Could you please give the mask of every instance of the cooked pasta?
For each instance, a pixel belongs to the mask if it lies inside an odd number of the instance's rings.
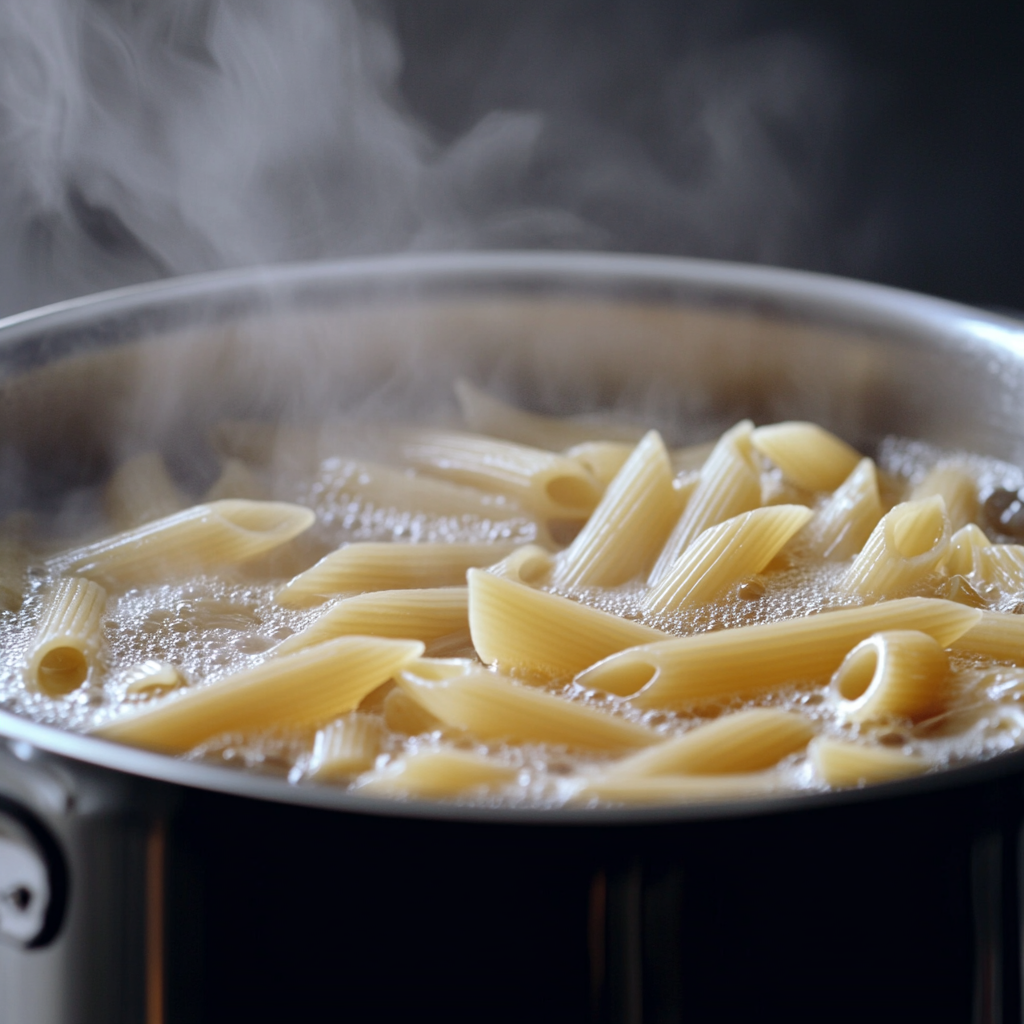
[[[683,552],[659,584],[649,590],[643,601],[646,610],[661,613],[710,602],[741,579],[761,572],[782,548],[812,517],[811,510],[799,505],[776,505],[741,514],[702,532]]]
[[[20,610],[24,599],[27,581],[26,576],[29,560],[29,552],[24,538],[25,531],[24,524],[14,517],[9,517],[0,526],[0,611],[16,612]]]
[[[843,561],[859,553],[883,515],[875,464],[872,459],[866,458],[860,461],[848,477],[832,494],[803,531],[802,542],[807,552],[832,561]]]
[[[991,543],[985,533],[976,524],[969,524],[959,529],[952,535],[944,563],[944,567],[951,574],[967,577],[974,571],[975,559],[974,555],[975,549],[988,547]]]
[[[349,544],[326,556],[315,565],[288,582],[275,596],[278,603],[290,607],[309,607],[341,594],[464,585],[468,568],[489,566],[515,551],[514,543],[428,543],[406,544],[365,542]]]
[[[372,767],[382,748],[384,726],[378,717],[353,712],[317,731],[307,771],[308,777],[316,779],[327,779],[348,776],[365,771]]]
[[[319,726],[356,707],[361,699],[423,653],[422,642],[358,637],[342,637],[259,665],[201,687],[192,687],[134,713],[125,715],[93,730],[99,737],[166,752],[185,752],[209,738],[222,733],[281,726],[304,728]]]
[[[682,803],[749,799],[782,792],[787,788],[785,778],[770,772],[732,773],[724,776],[706,775],[687,775],[623,777],[601,774],[580,779],[572,795],[573,802],[608,802],[634,804]]]
[[[927,758],[893,749],[840,740],[823,736],[813,740],[809,746],[809,758],[819,779],[826,785],[836,787],[855,787],[859,785],[897,780],[921,774],[930,767]]]
[[[94,669],[103,643],[101,620],[106,607],[107,593],[102,587],[90,580],[74,577],[60,580],[47,595],[40,616],[37,632],[28,655],[26,676],[31,685],[47,693],[63,694],[78,689]]]
[[[953,642],[952,646],[955,650],[988,658],[1001,662],[1010,662],[1024,666],[1024,615],[985,610],[981,612],[979,620],[967,631]]]
[[[517,774],[515,769],[488,757],[464,751],[451,749],[437,749],[412,753],[400,758],[376,772],[360,779],[356,786],[362,792],[432,798],[455,797],[474,790],[483,790],[512,781]]]
[[[956,465],[940,465],[931,470],[920,483],[915,486],[910,496],[911,500],[921,500],[937,495],[942,497],[950,520],[952,530],[957,531],[975,520],[980,512],[975,479],[966,468]]]
[[[559,559],[554,578],[556,584],[568,588],[584,586],[615,586],[649,570],[651,563],[667,538],[681,511],[667,452],[659,434],[652,430],[643,439],[611,483],[582,530]]]
[[[500,561],[488,567],[488,571],[494,575],[530,586],[539,586],[548,582],[553,571],[555,563],[553,556],[546,550],[537,545],[523,545]]]
[[[758,428],[751,433],[751,442],[756,449],[780,469],[784,477],[797,486],[808,491],[830,491],[838,487],[854,470],[860,460],[860,454],[850,446],[816,424],[803,422],[785,422]]]
[[[220,475],[203,497],[206,503],[226,499],[266,500],[268,496],[268,487],[242,460],[228,457],[223,462]]]
[[[702,467],[699,482],[689,499],[679,520],[661,551],[649,576],[649,583],[656,586],[670,570],[678,557],[701,532],[730,518],[758,507],[761,502],[761,486],[760,475],[752,457],[752,443],[753,423],[743,420],[722,436]]]

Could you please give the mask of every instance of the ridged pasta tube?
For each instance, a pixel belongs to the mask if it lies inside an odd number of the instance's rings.
[[[118,530],[126,530],[172,514],[182,509],[186,504],[181,493],[167,472],[163,458],[158,452],[147,452],[126,460],[113,473],[104,490],[104,506],[110,520]]]
[[[741,578],[761,572],[782,548],[812,517],[812,511],[801,505],[776,505],[741,514],[702,532],[683,552],[659,584],[648,591],[643,600],[643,608],[661,614],[713,601]]]
[[[176,514],[80,548],[67,551],[48,560],[47,565],[52,570],[81,575],[109,584],[122,585],[179,577],[193,572],[249,560],[276,548],[297,536],[310,527],[315,519],[314,512],[302,506],[284,503],[226,500],[194,506]]]
[[[953,650],[978,655],[1000,661],[1011,662],[1018,665],[1024,665],[1024,615],[991,611],[981,611],[979,621],[952,644]]]
[[[576,677],[580,685],[632,698],[635,705],[647,708],[680,706],[692,701],[767,691],[796,681],[815,680],[830,676],[855,645],[880,630],[895,628],[920,630],[929,634],[943,647],[948,647],[981,619],[982,612],[952,602],[925,598],[908,598],[874,605],[820,613],[778,622],[727,629],[635,647],[607,657]]]
[[[754,447],[780,469],[784,477],[796,486],[809,491],[830,491],[838,487],[854,470],[861,458],[856,450],[820,426],[809,422],[788,421],[754,429],[751,439]]]
[[[729,801],[755,798],[784,791],[787,787],[785,779],[772,771],[723,775],[688,775],[623,777],[606,773],[582,778],[572,798],[575,803],[598,801],[628,804],[648,804]]]
[[[949,665],[947,654],[932,637],[922,632],[910,630],[896,630],[877,633],[863,641],[851,650],[833,676],[831,690],[840,718],[861,723],[893,717],[920,721],[941,713],[947,705]]]
[[[530,586],[541,586],[548,582],[553,570],[555,562],[553,556],[546,550],[538,545],[524,545],[500,561],[488,567],[488,571],[494,575]]]
[[[394,733],[410,736],[416,736],[443,728],[443,723],[420,704],[396,686],[386,694],[383,703],[384,720],[388,728]]]
[[[340,594],[456,586],[465,584],[467,569],[492,565],[513,552],[516,546],[510,543],[388,543],[364,542],[348,544],[322,558],[318,563],[289,581],[274,597],[279,605],[296,608],[310,607]]]
[[[950,527],[943,500],[939,495],[916,502],[905,502],[894,507],[877,525],[841,582],[841,589],[848,593],[875,599],[897,596],[905,592],[925,576],[936,569],[945,558],[950,538]]]
[[[307,772],[310,778],[321,780],[342,777],[365,771],[372,767],[382,748],[383,726],[379,718],[354,712],[317,731]]]
[[[345,635],[359,635],[418,640],[426,643],[457,633],[464,634],[467,645],[469,641],[468,608],[468,591],[466,586],[416,590],[376,591],[339,600],[333,604],[309,626],[282,641],[274,650],[275,655],[283,655]]]
[[[593,441],[625,442],[634,445],[644,433],[643,428],[611,419],[578,419],[551,416],[529,412],[491,396],[462,377],[455,382],[454,388],[463,418],[472,431],[556,452],[583,443]]]
[[[704,530],[735,516],[758,507],[761,503],[760,473],[753,460],[751,439],[753,424],[745,419],[722,435],[701,469],[700,481],[691,495],[679,520],[661,551],[648,578],[649,585],[655,586],[663,579],[682,552]]]
[[[603,486],[609,485],[636,449],[636,445],[621,442],[593,441],[571,447],[565,450],[563,454],[568,458],[575,460]]]
[[[922,774],[931,766],[926,758],[892,749],[838,740],[829,737],[821,736],[814,739],[808,747],[809,759],[819,779],[831,787],[851,787],[900,779]]]
[[[622,760],[610,767],[605,775],[606,780],[680,774],[717,775],[756,771],[774,766],[784,757],[805,747],[816,732],[807,718],[796,713],[770,708],[754,708],[733,713],[694,728],[682,735],[665,741]]]
[[[937,495],[943,498],[952,531],[957,531],[976,519],[979,511],[979,504],[975,479],[965,468],[954,465],[946,465],[934,467],[912,491],[910,496],[911,500],[921,500]]]
[[[572,748],[599,750],[635,749],[657,742],[661,737],[651,729],[586,705],[571,702],[537,688],[520,685],[464,659],[424,660],[409,665],[397,678],[398,686],[409,696],[444,723],[469,732],[481,739],[507,739],[512,741],[563,744]]]
[[[205,686],[186,689],[140,711],[116,719],[92,731],[103,738],[169,753],[184,753],[209,738],[227,732],[244,732],[280,726],[306,728],[318,726],[354,709],[364,697],[422,654],[425,646],[419,642],[360,637],[343,637],[284,657],[274,658]]]
[[[603,657],[626,648],[664,638],[664,633],[579,603],[498,577],[484,570],[471,569],[468,573],[470,630],[474,646],[482,661],[505,670],[550,678],[568,678]]]
[[[872,459],[865,457],[818,511],[803,532],[802,543],[808,552],[828,560],[843,561],[860,552],[882,516],[883,512],[879,493],[876,467]]]
[[[404,756],[358,782],[355,787],[361,792],[440,799],[462,795],[468,792],[507,784],[516,778],[517,770],[485,756],[465,751],[447,749],[418,751]]]
[[[673,476],[667,452],[658,431],[650,431],[641,441],[609,486],[597,507],[579,534],[559,558],[554,578],[555,583],[563,587],[615,586],[647,571],[679,516],[681,505],[673,485]]]
[[[400,456],[417,468],[455,483],[472,486],[506,495],[544,517],[586,517],[594,510],[601,496],[602,487],[577,461],[541,449],[463,432],[423,428],[398,433]]]
[[[974,570],[976,548],[988,548],[992,543],[985,533],[976,525],[972,523],[962,527],[954,533],[951,537],[944,564],[945,569],[953,575],[969,576]]]
[[[185,685],[186,681],[178,668],[169,663],[153,659],[136,664],[129,669],[124,678],[126,695],[149,697],[157,696]]]
[[[976,547],[973,552],[974,563],[972,577],[975,582],[997,591],[1000,595],[1024,598],[1024,546],[1009,544],[992,544],[982,547]]]
[[[107,599],[106,591],[94,582],[77,577],[59,580],[45,597],[36,634],[28,653],[26,676],[30,685],[46,693],[55,695],[69,693],[84,683],[99,657],[103,642],[102,621]]]

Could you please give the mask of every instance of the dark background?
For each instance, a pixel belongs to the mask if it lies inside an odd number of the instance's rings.
[[[491,107],[535,109],[577,125],[582,117],[636,139],[653,162],[673,173],[672,122],[665,112],[665,81],[694,48],[721,55],[754,40],[791,35],[827,57],[841,78],[840,138],[813,184],[815,225],[803,231],[809,242],[778,254],[758,252],[758,245],[674,237],[670,224],[637,223],[628,209],[603,210],[603,222],[612,222],[615,248],[763,260],[856,276],[981,305],[1024,310],[1024,5],[1017,2],[934,3],[874,0],[806,3],[765,0],[757,3],[570,0],[392,0],[394,21],[406,57],[400,83],[405,101],[443,137],[454,138]],[[536,186],[557,193],[557,183]]]

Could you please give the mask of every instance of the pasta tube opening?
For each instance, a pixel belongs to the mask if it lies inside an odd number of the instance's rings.
[[[904,503],[899,514],[887,517],[886,530],[887,540],[899,555],[906,559],[914,559],[931,552],[946,536],[948,529],[948,520],[945,513],[944,501],[938,496],[921,502],[920,508],[909,508],[913,503]]]
[[[602,661],[587,669],[580,681],[587,687],[604,691],[619,696],[633,696],[653,682],[659,674],[660,669],[655,659],[641,652],[626,651]]]
[[[846,657],[832,679],[833,694],[838,698],[840,716],[853,721],[863,721],[891,716],[921,720],[941,712],[945,706],[945,683],[948,670],[948,659],[942,648],[931,636],[916,630],[881,632],[861,642]]]
[[[57,695],[69,693],[84,683],[87,677],[89,663],[82,651],[74,646],[55,646],[48,650],[37,662],[35,676],[40,689],[49,694]]]

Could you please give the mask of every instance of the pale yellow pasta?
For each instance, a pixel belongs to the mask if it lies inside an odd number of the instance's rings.
[[[806,491],[830,491],[838,487],[854,470],[861,458],[856,450],[822,427],[809,422],[789,421],[756,428],[751,437],[752,445],[776,466],[787,480]]]
[[[275,655],[283,655],[345,635],[358,635],[412,639],[428,643],[457,633],[463,635],[465,644],[469,644],[468,592],[466,587],[446,587],[432,589],[377,591],[338,600],[327,608],[312,624],[282,641],[274,650]]]
[[[374,591],[456,586],[465,583],[467,569],[491,565],[515,551],[515,545],[510,543],[392,543],[362,542],[348,544],[322,558],[317,564],[295,577],[276,593],[275,601],[282,606],[296,608],[310,607],[340,594]]]
[[[615,586],[647,571],[679,516],[682,507],[675,489],[667,452],[659,434],[652,430],[642,440],[607,489],[599,504],[579,534],[559,557],[554,575],[554,584],[565,587]]]
[[[187,503],[167,471],[162,456],[157,452],[148,452],[131,458],[120,464],[109,479],[103,494],[105,512],[117,530],[126,530],[172,514],[182,509]]]
[[[591,513],[600,499],[603,488],[586,469],[577,462],[562,455],[541,449],[462,432],[422,428],[397,433],[398,450],[402,458],[418,469],[458,484],[473,486],[503,494],[544,517],[583,518]]]
[[[526,445],[558,451],[591,441],[626,442],[632,447],[644,433],[644,428],[612,420],[582,419],[550,416],[528,412],[493,397],[463,378],[456,381],[454,387],[463,418],[470,430]]]
[[[741,579],[762,571],[782,548],[812,517],[812,511],[801,505],[776,505],[741,514],[702,532],[683,552],[659,584],[648,591],[642,604],[646,610],[662,614],[712,601]]]
[[[883,629],[913,629],[928,633],[946,648],[980,620],[982,612],[952,602],[925,598],[908,598],[874,605],[820,613],[772,623],[740,627],[658,642],[626,650],[607,658],[576,677],[580,685],[632,698],[634,704],[645,708],[678,706],[694,701],[766,692],[796,681],[817,680],[831,675],[854,645]]]
[[[730,518],[758,507],[761,503],[761,486],[759,470],[753,461],[751,439],[753,424],[749,421],[742,421],[721,437],[702,468],[700,480],[686,504],[684,511],[657,559],[647,581],[653,586],[661,581],[687,546],[704,530]]]
[[[374,794],[401,795],[439,799],[458,796],[475,791],[484,791],[513,781],[517,774],[516,770],[493,759],[470,752],[451,749],[437,749],[411,753],[397,759],[383,768],[360,779],[356,787],[359,791]]]
[[[974,564],[971,578],[985,589],[994,591],[1000,595],[1020,598],[1024,598],[1024,546],[1009,544],[991,544],[974,548],[973,553]]]
[[[468,572],[470,629],[475,650],[484,662],[508,671],[549,678],[571,676],[603,657],[625,648],[665,638],[666,634],[611,614],[605,613],[570,600],[498,577],[486,571],[473,569]]]
[[[416,736],[442,728],[442,723],[424,707],[400,689],[394,686],[385,696],[382,709],[385,723],[393,733],[409,736]]]
[[[339,778],[362,772],[372,767],[382,748],[384,732],[381,720],[374,716],[353,712],[317,731],[307,771],[308,777],[319,780]]]
[[[922,774],[931,766],[926,758],[893,749],[839,740],[829,737],[821,736],[813,739],[808,748],[809,759],[818,778],[829,787],[854,787],[861,785],[896,780]]]
[[[597,709],[569,701],[537,688],[518,684],[465,659],[435,660],[420,659],[400,673],[396,682],[404,692],[445,724],[468,731],[478,738],[559,744],[575,749],[596,750],[623,750],[647,746],[658,741],[660,736],[651,729]]]
[[[249,560],[283,545],[310,527],[316,515],[306,507],[287,503],[224,500],[195,506],[176,514],[80,548],[64,552],[49,559],[47,565],[52,570],[78,574],[104,582],[124,585],[143,581],[175,578]]]
[[[591,441],[565,449],[564,455],[577,462],[603,486],[608,486],[635,450],[636,445],[624,442]]]
[[[874,599],[896,596],[907,591],[927,575],[937,569],[946,556],[950,537],[949,522],[941,495],[897,505],[880,520],[840,584],[842,590],[865,598]]]
[[[577,785],[572,798],[575,803],[598,801],[631,804],[652,804],[731,800],[739,800],[780,793],[788,788],[787,780],[781,775],[771,772],[754,772],[723,775],[684,775],[641,777],[620,777],[616,775],[600,774],[569,781]]]
[[[184,753],[205,740],[224,733],[252,731],[276,727],[313,728],[352,710],[367,695],[424,652],[422,642],[361,637],[344,637],[286,656],[271,659],[203,687],[189,688],[134,713],[122,716],[93,730],[99,737],[170,753]]]
[[[23,537],[23,532],[16,523],[5,521],[0,527],[0,611],[17,612],[22,608],[25,592],[29,553]]]
[[[953,650],[979,655],[999,661],[1011,662],[1020,665],[1024,665],[1024,615],[991,611],[981,611],[979,621],[952,644]]]
[[[985,533],[976,524],[969,524],[959,529],[952,535],[944,563],[945,570],[952,574],[968,577],[974,570],[974,555],[975,549],[989,547],[991,542]]]
[[[604,775],[605,779],[621,779],[683,774],[718,775],[756,771],[774,766],[783,758],[804,748],[816,732],[808,718],[793,712],[768,708],[755,708],[728,714],[617,762]]]
[[[801,542],[807,553],[829,560],[840,561],[845,560],[860,552],[868,538],[882,517],[883,511],[879,493],[876,466],[871,458],[863,458],[849,476],[832,494],[803,531]]]
[[[901,718],[920,721],[942,713],[946,708],[949,696],[949,662],[947,654],[934,638],[922,632],[911,630],[887,630],[871,636],[852,649],[833,676],[831,690],[841,720],[864,722]]]
[[[174,690],[186,685],[186,681],[181,672],[176,666],[160,660],[153,659],[133,665],[124,676],[126,694],[137,697],[150,697]]]
[[[223,462],[220,475],[204,495],[204,501],[209,502],[226,499],[267,500],[268,496],[268,487],[242,460],[235,458],[226,458]]]
[[[103,643],[102,620],[106,605],[106,591],[96,583],[82,578],[74,577],[59,580],[47,594],[42,608],[36,634],[27,655],[26,677],[28,684],[49,694],[66,694],[83,684],[97,663]]]
[[[937,495],[943,498],[953,531],[957,531],[977,518],[979,507],[976,482],[974,478],[965,468],[955,465],[941,465],[930,470],[923,480],[914,487],[910,496],[911,500],[921,500]]]
[[[502,560],[488,567],[489,573],[529,586],[541,586],[548,582],[553,571],[555,563],[554,557],[545,549],[537,545],[525,545],[518,548]]]

